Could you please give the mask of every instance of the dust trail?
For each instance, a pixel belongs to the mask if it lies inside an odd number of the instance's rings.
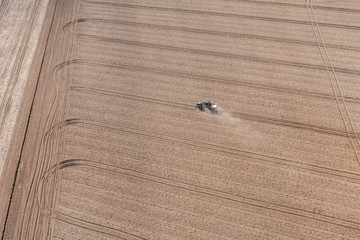
[[[209,117],[214,121],[218,122],[220,126],[222,126],[226,128],[231,129],[231,133],[237,135],[242,136],[246,138],[249,138],[259,140],[263,138],[260,132],[258,131],[254,128],[249,123],[242,120],[236,117],[235,117],[229,112],[223,109],[218,107],[219,114],[212,114],[209,110],[205,109],[204,113],[208,117]]]

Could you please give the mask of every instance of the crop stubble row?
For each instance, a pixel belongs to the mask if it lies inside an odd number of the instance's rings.
[[[94,101],[94,105],[90,106],[86,104],[81,103],[81,100],[79,103],[84,106],[87,105],[86,110],[88,114],[84,112],[82,112],[86,115],[80,114],[82,115],[84,119],[88,118],[90,119],[96,115],[97,115],[96,119],[102,119],[102,117],[95,112],[103,111],[103,113],[107,112],[110,110],[105,110],[106,108],[107,107],[103,105],[110,104],[105,101],[111,99],[111,95],[110,97],[106,97],[101,100],[99,102],[99,110],[94,110],[89,112],[89,110],[96,106],[97,105],[95,99]],[[142,108],[141,106],[137,107],[137,109],[132,111],[131,109],[124,109],[123,109],[119,111],[125,114],[128,113],[131,115],[141,116],[135,112],[138,112],[136,111],[145,112],[145,116],[146,114],[146,109],[149,107],[156,109],[156,107],[151,106],[150,107],[148,103],[143,103],[147,106]],[[77,53],[80,58],[84,57],[88,59],[91,59],[92,55],[87,52],[86,53],[86,49],[84,49],[84,53],[78,52]],[[116,114],[114,114],[114,117],[106,118],[107,120],[105,121],[109,122],[110,120],[110,122],[114,121],[115,125],[116,125],[120,124],[116,122]],[[146,84],[144,83],[139,83],[144,85],[140,87],[135,84],[132,86],[130,81],[129,83],[129,87],[141,88],[145,88],[146,90]],[[188,97],[185,94],[184,98],[180,97],[177,102],[187,102],[184,100]],[[151,121],[152,118],[151,117],[148,119],[144,118],[143,120],[137,119],[141,122]],[[75,92],[78,90],[81,91],[84,86],[82,85],[83,86],[79,86],[79,88],[75,89],[74,88]],[[130,106],[129,108],[133,107],[132,106],[136,107],[137,105],[138,104],[134,104],[132,105],[129,101],[128,105]],[[151,128],[156,125],[150,124],[149,125],[144,127],[148,128],[146,129]],[[112,107],[109,108],[114,108],[117,104],[115,101],[114,104],[111,104]],[[139,100],[139,104],[141,104],[141,96],[143,96],[143,94],[139,94],[140,98]],[[176,126],[176,121],[173,121],[175,122],[168,125],[173,127],[175,123]],[[181,127],[179,127],[179,131],[176,135],[181,134]],[[161,117],[159,115],[158,119],[165,119],[167,118]],[[80,113],[79,109],[78,109],[74,111],[74,113],[76,112]],[[77,94],[75,93],[74,93],[74,101],[75,99]],[[95,37],[93,40],[101,40],[101,38],[96,39]],[[150,93],[149,91],[146,93],[147,97]],[[112,149],[111,145],[110,147],[105,149]],[[170,114],[169,118],[170,120],[171,118],[171,114]],[[166,67],[166,63],[164,63],[165,68]],[[99,95],[95,98],[99,97],[102,98]],[[79,79],[81,79],[80,75],[79,77],[78,75]],[[171,104],[175,104],[172,101]],[[100,110],[101,107],[104,110]],[[159,113],[161,112],[155,111],[153,111]],[[198,134],[202,134],[200,132],[200,130]],[[177,114],[182,114],[180,113],[174,113]],[[73,104],[72,106],[76,108]],[[94,149],[90,147],[89,149]],[[168,159],[168,161],[170,161],[171,162],[172,161]],[[114,57],[115,61],[116,57]],[[173,89],[177,89],[176,87]],[[104,104],[102,103],[100,102],[104,102]],[[164,123],[163,121],[160,123]],[[165,129],[164,125],[162,125]],[[184,128],[188,128],[188,126]],[[146,123],[142,123],[145,124],[146,126]],[[162,172],[161,170],[158,171]],[[166,173],[166,170],[162,170],[165,171]],[[87,36],[84,37],[87,38]],[[91,41],[91,39],[88,40]],[[99,56],[99,54],[96,55]],[[130,122],[127,123],[130,124]],[[112,140],[115,141],[115,139]],[[200,145],[199,148],[201,148]],[[112,54],[107,54],[110,55]],[[91,95],[91,90],[90,93]],[[183,100],[185,101],[180,101]]]
[[[330,120],[339,121],[336,117],[336,96],[332,98],[331,91],[313,92],[309,84],[296,85],[276,82],[276,70],[280,69],[306,74],[313,72],[322,78],[321,86],[326,86],[326,67],[292,61],[243,57],[228,53],[189,49],[156,43],[133,41],[131,34],[129,39],[119,39],[115,35],[123,32],[121,27],[114,32],[102,31],[100,36],[90,36],[83,33],[90,30],[79,19],[90,17],[98,18],[109,12],[108,17],[119,19],[120,14],[111,10],[120,6],[141,12],[160,10],[166,14],[154,15],[152,19],[171,18],[172,14],[198,14],[210,18],[233,18],[267,21],[274,25],[301,24],[301,29],[310,31],[312,24],[306,20],[279,19],[267,16],[253,16],[197,10],[173,9],[166,7],[142,6],[120,3],[84,1],[77,6],[69,1],[59,0],[57,12],[67,12],[67,16],[56,16],[54,29],[62,31],[52,37],[57,45],[50,45],[48,56],[53,62],[47,66],[52,68],[49,85],[50,92],[43,91],[38,99],[52,99],[52,107],[44,107],[50,114],[41,121],[47,124],[39,131],[40,151],[34,171],[34,185],[30,189],[30,196],[21,231],[23,237],[45,236],[68,237],[70,233],[95,239],[99,237],[131,239],[161,238],[168,239],[197,237],[206,239],[217,238],[268,238],[315,237],[325,239],[341,237],[356,238],[359,234],[356,199],[359,182],[358,166],[348,138],[357,139],[356,131],[351,136],[343,133],[341,123],[333,124]],[[226,120],[197,113],[193,110],[193,102],[203,95],[210,95],[212,91],[234,114]],[[324,117],[312,131],[307,118],[314,113],[308,106],[298,109],[308,109],[309,113],[297,115],[303,127],[299,129],[286,113],[288,105],[281,102],[294,98],[293,106],[314,104],[315,100],[322,105]],[[260,69],[256,74],[270,74],[269,78],[263,78],[254,83],[248,77],[245,83],[231,87],[225,83],[215,80],[204,85],[201,79],[212,73],[222,79],[221,74],[227,75],[231,82],[236,83],[237,67],[254,66],[247,74]],[[349,89],[344,97],[352,117],[357,115],[358,95]],[[345,31],[358,31],[355,25],[324,23],[318,25]],[[266,108],[285,112],[279,121],[263,114]],[[358,70],[339,68],[334,61],[336,71],[342,72],[339,76],[359,75]],[[245,95],[238,101],[225,99],[227,88],[234,98],[238,94]],[[235,74],[223,72],[229,62],[234,65]],[[224,40],[213,33],[213,44]],[[101,7],[102,13],[96,15],[93,4]],[[342,51],[338,39],[332,48]],[[245,1],[251,10],[251,3],[260,5],[259,1]],[[266,102],[255,102],[257,98],[269,99],[270,105]],[[148,30],[142,37],[155,39]],[[215,9],[227,2],[216,1]],[[347,81],[352,85],[357,85],[351,76]],[[251,86],[248,91],[241,90],[244,85]],[[279,89],[271,87],[274,82],[280,85]],[[251,109],[251,95],[256,96]],[[32,119],[42,115],[37,110]],[[281,92],[281,98],[276,99],[276,92]],[[155,34],[162,29],[152,28]],[[68,26],[71,21],[76,26]],[[36,128],[34,121],[30,127]]]
[[[114,97],[111,95],[102,99],[101,94],[100,95],[96,94],[96,98],[92,100],[94,101],[91,105],[85,104],[84,103],[84,102],[80,100],[79,104],[82,106],[87,106],[86,108],[86,112],[84,112],[79,109],[73,104],[76,104],[76,96],[78,96],[76,92],[77,90],[81,91],[84,87],[85,86],[80,84],[78,89],[75,88],[74,89],[75,93],[72,95],[74,100],[71,104],[70,106],[75,110],[70,112],[74,113],[74,117],[77,116],[81,116],[82,119],[94,119],[94,118],[96,114],[97,117],[95,119],[99,119],[101,123],[102,122],[104,118],[97,114],[97,113],[102,112],[104,114],[112,111],[109,109],[113,109],[117,107],[115,106],[121,103],[116,103],[116,101],[109,105],[108,101]],[[128,103],[124,102],[125,103],[130,107],[126,108],[120,108],[119,111],[124,114],[126,114],[130,116],[137,116],[138,118],[139,124],[141,121],[143,126],[140,125],[139,126],[139,130],[143,127],[147,129],[153,129],[154,125],[152,120],[150,119],[156,119],[156,116],[148,118],[141,119],[140,116],[144,114],[145,116],[149,113],[146,112],[148,108],[150,108],[154,110],[154,112],[159,113],[161,112],[161,108],[157,111],[157,107],[151,106],[151,101],[148,103],[143,101],[143,104],[147,105],[144,107],[138,106],[142,101],[143,100],[141,96],[147,96],[151,95],[151,91],[147,91],[146,93],[142,91],[142,93],[137,95],[140,97],[139,102],[138,104],[129,102]],[[183,127],[181,127],[182,123],[175,124],[181,119],[176,120],[169,124],[168,125],[171,129],[171,127],[175,129],[174,126],[177,125],[178,133],[173,132],[175,133],[172,135],[177,135],[177,136],[181,135],[181,132],[186,132],[190,133],[187,131],[181,130],[182,128],[186,129],[192,124],[190,124]],[[76,54],[80,58],[90,59],[93,57],[86,49],[86,47],[83,51],[81,46]],[[106,118],[106,122],[110,123],[110,122],[115,124],[116,125],[121,125],[120,122],[126,123],[122,121],[125,117],[125,116],[121,118],[118,123],[117,119],[116,121],[117,116],[115,115],[120,114],[115,112],[113,117],[108,118],[107,116]],[[135,83],[133,83],[129,82],[129,87],[134,89],[132,89],[133,93],[137,89],[141,90],[142,88],[146,89],[146,83],[143,82],[138,84],[140,84],[140,86]],[[187,100],[190,96],[188,95],[183,95],[185,96],[175,97],[175,101],[169,101],[170,104],[176,104],[176,102],[182,102],[186,103],[186,98]],[[171,167],[169,167],[168,166],[168,170],[163,169],[165,170],[158,169],[155,164],[154,168],[159,170],[155,170],[155,175],[157,174],[161,174],[161,172],[164,172],[171,171]],[[164,127],[167,132],[167,128],[164,121],[160,121],[158,125],[162,127],[159,130]],[[114,147],[111,147],[115,144],[111,144],[108,148],[104,148],[109,150],[103,152],[109,152],[111,148],[116,148],[116,143]],[[182,113],[176,113],[173,109],[173,113],[169,114],[169,118],[167,118],[170,120],[173,114],[178,115]],[[109,52],[107,52],[103,54],[107,54],[107,56],[103,58],[109,59],[110,58],[108,57],[113,55]],[[197,132],[196,136],[202,135],[201,131],[197,131],[193,130],[193,135],[196,131]],[[86,31],[86,27],[85,29],[81,28],[81,23],[79,29],[79,31],[83,34],[84,30]],[[100,51],[96,55],[94,54],[93,56],[98,58],[98,57],[102,55]],[[157,119],[164,119],[162,120],[168,119],[160,115],[161,116],[157,116]],[[162,99],[166,101],[166,99],[170,98],[170,94],[168,96],[160,99],[160,102]],[[169,89],[176,91],[175,89],[179,89],[175,87],[169,87]],[[137,165],[139,169],[140,168],[141,160]],[[103,40],[100,38],[95,38],[92,40],[99,40]],[[166,160],[169,161],[171,166],[171,157]],[[166,70],[167,65],[164,61],[164,66]],[[122,89],[125,93],[129,90],[123,89]],[[107,111],[106,109],[106,105],[110,107]],[[144,35],[145,36],[143,36],[146,40],[148,36]],[[114,60],[116,59],[116,55],[114,53]],[[102,86],[100,91],[104,89],[104,86]],[[86,33],[84,37],[86,40],[87,38]],[[165,95],[167,90],[164,90],[163,91]],[[82,154],[81,153],[77,153],[79,154],[74,156],[78,156]],[[89,42],[93,41],[91,40],[93,39],[89,38]],[[151,90],[151,83],[152,85],[151,81],[149,86]],[[210,122],[208,126],[210,127],[212,126]],[[93,149],[95,147],[89,147],[89,149]],[[196,180],[194,181],[199,181],[201,180],[195,178]],[[86,113],[85,115],[81,114],[81,112]],[[130,121],[126,124],[130,124],[131,121],[129,117]],[[209,186],[213,186],[214,188],[214,185],[212,185],[208,183]],[[132,110],[131,108],[135,108],[137,110]],[[152,93],[156,96],[156,92]],[[145,165],[144,169],[147,169],[146,165]],[[78,76],[79,79],[81,79],[81,76]],[[151,122],[147,125],[146,122]],[[116,141],[116,138],[111,140]],[[152,50],[148,52],[151,54]],[[139,77],[141,80],[141,73]],[[104,38],[105,40],[110,38]],[[91,94],[91,91],[87,94]],[[143,146],[143,147],[147,146],[147,144]],[[190,175],[189,177],[188,175],[189,179],[191,179]],[[117,43],[116,40],[113,42]],[[124,42],[120,42],[119,44],[123,43]],[[98,104],[99,108],[96,107]],[[86,91],[86,86],[84,90]],[[95,99],[98,98],[98,101],[96,100]],[[104,35],[104,32],[101,33]],[[178,65],[182,66],[179,63]],[[90,109],[94,109],[95,110],[90,110]],[[201,145],[198,147],[201,148]],[[86,72],[86,68],[85,66],[85,70]],[[135,79],[132,81],[136,81]],[[208,180],[210,181],[210,177]],[[148,47],[149,45],[145,46]],[[233,107],[236,108],[237,106]],[[214,184],[216,181],[215,179]],[[108,41],[111,42],[111,40]],[[107,79],[107,77],[104,78]],[[123,100],[120,101],[123,102]],[[81,142],[81,140],[78,141]],[[151,168],[151,166],[148,167]],[[155,84],[157,83],[152,83]],[[184,91],[179,91],[182,92]],[[135,97],[136,99],[136,94]],[[87,98],[90,99],[92,98]],[[221,180],[216,180],[219,181]]]
[[[284,124],[289,123],[291,119],[296,124],[306,126],[304,122],[297,122],[299,118],[293,118],[297,116],[303,117],[304,121],[308,121],[309,129],[312,125],[314,129],[324,127],[323,130],[332,125],[332,131],[336,133],[337,129],[342,129],[341,120],[334,121],[334,116],[338,114],[334,106],[334,98],[328,98],[329,101],[325,101],[326,95],[311,99],[312,103],[317,103],[318,108],[311,108],[306,106],[309,102],[309,96],[300,96],[296,96],[292,97],[291,102],[284,102],[289,99],[289,94],[276,91],[277,89],[268,92],[266,88],[258,89],[256,85],[252,87],[245,87],[241,89],[234,89],[227,86],[223,82],[212,79],[194,81],[194,79],[184,80],[179,80],[181,76],[192,77],[185,73],[174,76],[170,74],[157,74],[141,67],[135,68],[135,71],[131,71],[131,66],[126,67],[118,66],[119,69],[111,70],[115,74],[121,78],[121,82],[117,80],[112,82],[103,77],[110,75],[105,72],[99,76],[102,80],[88,87],[86,81],[91,74],[88,74],[85,66],[84,71],[77,73],[74,80],[74,85],[71,89],[74,93],[93,94],[105,96],[131,97],[125,89],[133,88],[135,83],[148,84],[148,88],[142,88],[138,90],[131,95],[141,101],[148,101],[171,106],[165,102],[171,103],[176,109],[182,106],[176,106],[176,102],[182,102],[185,108],[192,106],[197,89],[202,88],[204,92],[213,89],[218,90],[213,95],[218,101],[222,101],[223,105],[231,111],[236,108],[238,112],[232,113],[241,117],[241,112],[253,113],[255,117],[257,112],[251,101],[252,97],[256,96],[274,99],[267,102],[260,99],[258,103],[263,116],[266,115],[276,118],[277,112],[285,109],[291,113],[283,113],[288,119],[278,120]],[[357,102],[350,102],[347,97],[348,104],[351,110],[351,114],[356,118],[358,113],[356,107]],[[172,91],[186,91],[186,95],[171,97],[169,93]],[[316,113],[320,119],[316,122],[310,118]],[[111,71],[101,67],[100,72]],[[107,65],[108,68],[116,68],[116,65]],[[237,99],[238,101],[234,103],[232,99]],[[140,97],[145,94],[148,97]]]

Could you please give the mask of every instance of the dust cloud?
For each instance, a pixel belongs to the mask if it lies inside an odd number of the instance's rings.
[[[249,134],[254,135],[254,137],[258,135],[258,133],[254,130],[252,126],[244,121],[236,117],[235,117],[229,112],[219,107],[218,108],[218,114],[214,114],[210,112],[207,108],[204,112],[204,113],[206,117],[210,117],[212,121],[214,121],[218,122],[220,126],[231,129],[232,134],[242,134],[240,135]]]

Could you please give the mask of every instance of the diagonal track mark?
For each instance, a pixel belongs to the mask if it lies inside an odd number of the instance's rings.
[[[360,166],[360,158],[357,149],[360,145],[360,141],[355,133],[354,125],[349,113],[344,97],[339,80],[338,80],[335,69],[332,62],[325,44],[324,38],[323,38],[314,10],[312,6],[312,0],[305,0],[306,5],[309,18],[313,29],[314,35],[318,43],[318,47],[325,66],[336,102],[347,134],[351,143],[353,149],[358,163]],[[348,128],[347,122],[351,125]],[[345,111],[342,110],[342,106],[344,107]],[[339,97],[337,91],[338,91],[340,96]],[[355,139],[354,141],[353,136]]]

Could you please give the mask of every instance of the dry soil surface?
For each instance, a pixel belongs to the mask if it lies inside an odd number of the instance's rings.
[[[32,0],[28,1],[18,0],[2,0],[0,3],[0,233],[2,229],[5,220],[14,179],[15,171],[19,159],[19,155],[24,135],[24,131],[29,113],[29,104],[20,105],[24,95],[33,95],[33,90],[32,83],[37,81],[37,77],[30,74],[30,67],[33,61],[43,22],[47,8],[48,0]],[[25,91],[26,85],[29,88]],[[27,85],[28,81],[32,82]]]
[[[40,76],[5,230],[6,239],[360,239],[360,132],[360,29],[358,1],[309,1],[211,0],[207,1],[105,0],[50,0],[47,19],[51,25]],[[224,112],[221,116],[195,111],[194,104],[203,98],[209,98],[218,103]]]

